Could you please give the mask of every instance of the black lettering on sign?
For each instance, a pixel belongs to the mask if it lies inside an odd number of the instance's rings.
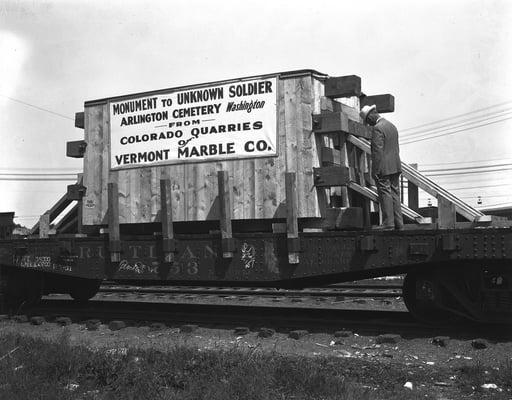
[[[157,99],[155,96],[154,98],[146,99],[133,100],[120,103],[113,104],[113,115],[129,113],[151,109],[156,108],[157,103]]]
[[[245,111],[249,113],[254,109],[260,109],[264,107],[266,101],[252,100],[249,102],[245,100],[241,100],[243,101],[236,103],[234,101],[227,104],[226,109],[227,112],[241,111]]]
[[[196,146],[179,148],[178,151],[178,158],[186,158],[201,157],[210,156],[231,154],[235,153],[234,142],[228,143],[222,143],[206,145],[200,145]]]
[[[155,133],[122,137],[119,142],[123,145],[137,143],[152,141],[170,139],[177,138],[181,138],[183,135],[183,131],[179,130],[174,131],[160,132],[159,134]]]
[[[272,151],[272,149],[265,140],[260,140],[256,142],[252,141],[247,141],[244,146],[244,150],[247,152],[252,152],[257,151],[261,152],[266,151]]]
[[[168,120],[168,111],[163,111],[161,112],[155,112],[148,114],[141,114],[133,116],[124,117],[122,118],[120,126],[126,126],[144,123],[148,123],[157,121]]]
[[[192,91],[182,92],[177,93],[177,100],[178,104],[186,104],[191,103],[208,101],[212,100],[223,99],[223,87],[217,87],[215,88],[201,89]]]
[[[234,85],[229,86],[229,97],[239,97],[256,95],[266,93],[272,93],[272,81],[261,81],[257,82],[250,82]]]
[[[115,157],[117,165],[137,164],[145,162],[151,162],[169,160],[169,149],[164,149],[160,150],[146,152],[132,153],[117,155]]]

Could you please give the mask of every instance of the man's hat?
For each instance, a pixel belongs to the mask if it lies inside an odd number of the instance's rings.
[[[368,115],[372,110],[376,110],[376,105],[370,105],[372,106],[366,105],[360,110],[360,115],[362,119],[363,123],[366,123],[366,119]]]

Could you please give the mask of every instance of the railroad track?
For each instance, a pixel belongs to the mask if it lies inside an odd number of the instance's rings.
[[[407,312],[400,311],[348,310],[304,307],[272,306],[252,306],[227,304],[150,303],[129,301],[101,300],[94,300],[84,304],[79,304],[73,301],[64,299],[44,299],[40,304],[31,308],[28,313],[32,315],[44,315],[51,319],[58,316],[67,316],[76,321],[81,321],[89,319],[98,319],[105,321],[117,319],[144,324],[148,322],[163,322],[170,326],[178,326],[182,324],[198,324],[202,326],[233,327],[244,325],[254,328],[259,327],[269,327],[277,330],[298,329],[305,329],[322,332],[344,328],[363,330],[403,327],[408,328],[417,324]]]
[[[273,297],[277,296],[286,297],[331,297],[335,298],[346,297],[393,298],[402,296],[401,285],[351,285],[349,284],[318,288],[314,288],[298,290],[259,288],[241,288],[211,287],[163,286],[141,287],[113,285],[109,284],[101,287],[99,292],[99,296],[103,296],[114,293],[126,296],[131,295],[153,295],[157,296],[174,295],[217,296],[268,296]]]
[[[184,324],[196,324],[202,327],[230,329],[240,326],[246,326],[254,331],[263,327],[271,328],[279,332],[288,332],[295,329],[305,329],[313,333],[332,333],[340,329],[350,330],[361,335],[376,335],[384,333],[393,333],[408,337],[430,337],[438,335],[444,335],[456,338],[465,338],[484,337],[497,340],[503,337],[503,330],[470,322],[456,322],[442,326],[432,326],[419,323],[406,311],[349,310],[342,309],[303,307],[259,306],[208,304],[138,302],[134,301],[94,300],[84,304],[65,299],[44,299],[41,303],[25,311],[28,316],[44,316],[49,322],[60,316],[67,316],[75,322],[80,322],[90,319],[98,319],[105,323],[114,320],[123,320],[134,326],[144,326],[154,322],[163,323],[171,328],[177,328]]]

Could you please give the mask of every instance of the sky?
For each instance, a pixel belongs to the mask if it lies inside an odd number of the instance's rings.
[[[298,69],[314,69],[331,76],[358,75],[362,80],[362,89],[367,95],[389,93],[395,96],[395,112],[384,115],[398,127],[401,137],[401,158],[408,163],[417,163],[420,170],[473,206],[485,207],[512,203],[512,23],[512,2],[506,0],[396,1],[251,1],[95,1],[0,0],[0,211],[16,211],[16,222],[29,227],[64,194],[75,173],[82,171],[82,160],[66,158],[66,142],[83,139],[83,130],[74,128],[74,113],[83,110],[84,101],[143,91]],[[434,200],[420,193],[420,206]]]

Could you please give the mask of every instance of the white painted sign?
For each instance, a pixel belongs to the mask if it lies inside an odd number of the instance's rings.
[[[277,156],[277,78],[273,77],[191,89],[119,101],[110,103],[111,169],[117,169],[191,162]]]

